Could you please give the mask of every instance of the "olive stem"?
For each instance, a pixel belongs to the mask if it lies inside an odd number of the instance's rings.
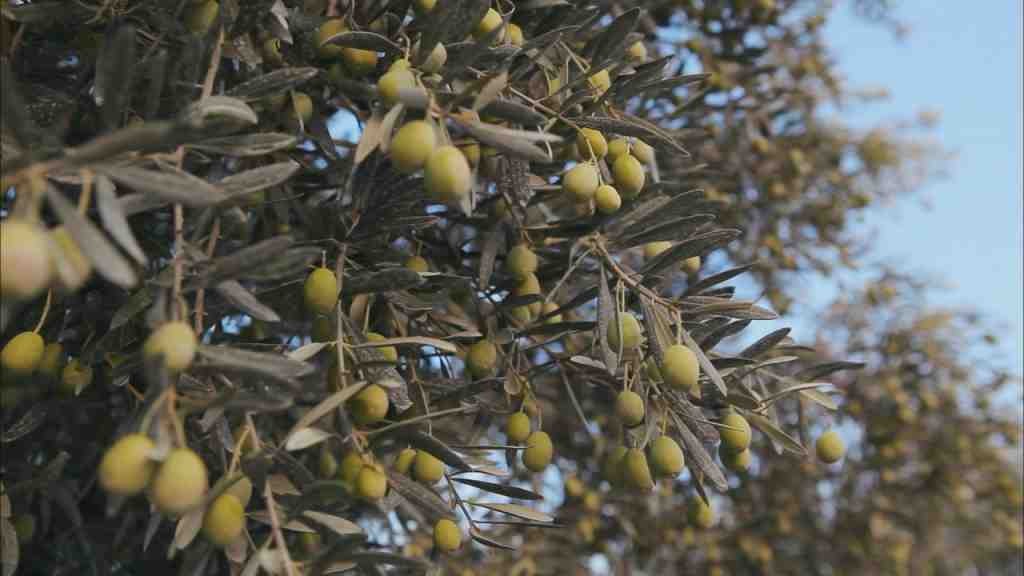
[[[45,301],[44,308],[41,314],[41,316],[38,322],[32,332],[38,334],[44,324],[49,312],[51,305],[53,290],[49,289],[47,292],[47,296]]]

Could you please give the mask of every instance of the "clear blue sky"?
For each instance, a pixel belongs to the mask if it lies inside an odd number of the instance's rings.
[[[946,179],[927,185],[923,191],[933,206],[928,210],[912,199],[874,212],[867,218],[871,228],[878,230],[876,256],[910,270],[943,278],[949,287],[935,292],[934,304],[976,307],[1007,328],[1002,342],[1006,363],[1018,373],[1024,372],[1024,292],[1022,286],[1022,187],[1022,3],[1018,0],[983,2],[938,2],[923,0],[896,0],[896,15],[910,28],[908,36],[898,41],[887,29],[857,19],[847,7],[838,8],[826,32],[827,40],[851,86],[884,87],[890,91],[890,100],[843,113],[843,119],[859,127],[910,117],[922,109],[937,109],[943,114],[934,135],[956,154]]]

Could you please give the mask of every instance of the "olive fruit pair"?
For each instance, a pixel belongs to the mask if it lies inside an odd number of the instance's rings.
[[[179,448],[171,451],[159,466],[149,457],[155,445],[147,436],[140,434],[130,434],[120,438],[108,449],[101,460],[98,471],[98,483],[108,493],[121,496],[130,496],[140,493],[148,487],[151,501],[162,512],[169,515],[179,515],[197,506],[202,500],[208,488],[208,476],[205,464],[195,452],[186,448]]]

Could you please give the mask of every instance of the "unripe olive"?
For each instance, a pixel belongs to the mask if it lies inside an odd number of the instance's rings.
[[[398,359],[398,354],[397,349],[393,346],[377,347],[376,350],[384,356],[385,361],[392,363],[397,363]],[[374,332],[367,332],[366,337],[369,342],[378,342],[388,339],[381,334]]]
[[[580,203],[588,201],[593,197],[600,184],[598,172],[594,165],[587,163],[582,163],[576,165],[565,173],[562,178],[562,189],[572,197],[575,202]]]
[[[510,313],[513,319],[522,324],[529,324],[532,320],[533,317],[529,306],[519,306],[512,309]]]
[[[438,520],[433,529],[434,544],[437,549],[442,552],[452,552],[460,548],[462,536],[461,532],[457,524],[449,518],[443,518]]]
[[[642,190],[645,182],[645,176],[643,167],[639,161],[631,154],[627,154],[618,157],[614,162],[612,168],[612,174],[617,189],[622,196],[626,198],[633,198]]]
[[[569,476],[565,481],[565,485],[564,487],[567,498],[578,498],[584,495],[585,486],[579,478],[575,476]]]
[[[603,159],[608,151],[608,144],[604,136],[600,131],[589,128],[583,128],[577,133],[576,142],[576,146],[583,158],[590,159],[592,154],[597,159]]]
[[[628,484],[635,489],[642,491],[649,491],[654,488],[654,484],[645,454],[642,450],[633,448],[628,450],[624,458],[625,476]]]
[[[122,496],[131,496],[143,491],[149,483],[153,475],[155,463],[148,457],[155,444],[146,436],[141,434],[130,434],[120,438],[108,448],[100,462],[98,470],[98,482],[102,489],[109,493]]]
[[[358,393],[352,400],[353,404],[351,409],[354,419],[357,424],[362,426],[374,424],[384,418],[388,412],[389,402],[386,391],[380,386],[376,384],[371,384]]]
[[[553,445],[549,436],[546,432],[538,430],[533,432],[527,438],[525,443],[529,446],[522,452],[522,462],[525,467],[533,472],[541,472],[550,464],[553,454]]]
[[[559,305],[555,302],[544,302],[542,308],[542,314],[549,314],[559,309]],[[563,318],[561,314],[557,314],[547,318],[545,321],[546,324],[557,324],[562,322]]]
[[[700,256],[694,256],[684,260],[682,264],[682,270],[688,274],[694,274],[698,272],[701,265],[701,260]]]
[[[649,144],[639,139],[634,139],[632,147],[631,154],[644,165],[650,165],[654,162],[655,156],[655,151]]]
[[[594,198],[597,209],[600,213],[607,215],[617,212],[621,206],[621,199],[617,190],[611,185],[605,184],[598,187],[594,194]]]
[[[751,454],[749,448],[739,452],[720,451],[720,457],[723,463],[727,468],[736,472],[744,472],[749,469],[751,462]]]
[[[313,270],[308,276],[304,285],[304,301],[307,309],[317,314],[328,314],[332,312],[338,300],[338,284],[337,279],[333,271],[324,267],[320,267]]]
[[[704,500],[699,497],[695,497],[691,499],[687,508],[687,514],[689,522],[699,528],[704,529],[710,528],[714,522],[714,514],[712,509]]]
[[[401,474],[408,474],[413,465],[418,452],[412,448],[406,448],[401,451],[396,459],[394,466],[395,471]]]
[[[682,471],[685,462],[683,452],[675,440],[668,436],[659,436],[652,441],[649,446],[651,461],[651,466],[656,476],[663,477],[675,477]]]
[[[53,378],[60,376],[64,364],[63,347],[59,342],[53,342],[45,345],[44,351],[38,369],[40,373]]]
[[[662,373],[654,357],[650,356],[644,361],[644,369],[648,379],[654,382],[661,382],[663,379]]]
[[[538,268],[538,259],[536,254],[532,251],[528,245],[524,243],[520,243],[510,249],[506,258],[505,263],[507,271],[520,281],[524,280],[527,276],[535,273]]]
[[[303,127],[312,119],[313,109],[313,104],[312,100],[307,94],[299,92],[294,92],[291,101],[286,100],[284,111],[285,119],[284,117],[285,125],[292,130],[298,130],[300,126],[300,118]]]
[[[378,501],[386,495],[388,486],[388,480],[386,474],[376,465],[365,465],[359,472],[356,481],[356,494],[361,498],[368,501]]]
[[[626,427],[633,427],[638,425],[643,421],[645,413],[644,401],[640,395],[632,391],[626,390],[619,393],[616,400],[615,407],[616,414]]]
[[[614,487],[622,487],[624,480],[624,472],[623,462],[628,449],[624,446],[618,445],[610,451],[605,460],[602,470],[604,478]]]
[[[597,92],[597,96],[602,95],[611,88],[611,78],[608,70],[604,69],[597,73],[590,76],[588,80],[590,84]]]
[[[823,462],[830,464],[837,462],[842,458],[845,452],[845,446],[843,441],[838,432],[832,430],[828,430],[819,437],[816,442],[816,452],[819,459]]]
[[[435,149],[426,162],[424,176],[426,190],[431,198],[439,202],[456,202],[470,192],[472,185],[472,173],[465,156],[456,147],[448,145]]]
[[[63,369],[61,375],[60,390],[66,394],[73,395],[87,387],[93,381],[93,370],[91,366],[81,364],[78,359],[71,359]]]
[[[246,476],[242,476],[241,478],[229,486],[225,491],[226,494],[233,495],[239,502],[243,509],[247,507],[253,492],[253,486],[251,480]]]
[[[188,323],[179,321],[175,322],[169,322],[161,326],[148,337],[143,348],[143,353],[146,358],[162,355],[165,368],[172,373],[180,372],[188,368],[193,362],[198,344],[197,337]]]
[[[657,241],[644,244],[643,249],[644,257],[649,260],[658,256],[672,247],[672,243],[668,241]]]
[[[500,14],[490,7],[484,16],[474,29],[473,34],[474,37],[479,40],[493,31],[502,25],[502,19]]]
[[[378,59],[378,54],[374,51],[348,47],[342,48],[342,59],[345,64],[347,69],[355,76],[363,76],[373,71],[377,65]]]
[[[617,352],[620,347],[620,333],[624,336],[621,340],[621,346],[623,350],[629,350],[640,346],[642,339],[642,329],[639,322],[633,314],[628,312],[619,313],[619,321],[617,327],[615,322],[610,323],[608,327],[607,339],[610,347]]]
[[[342,18],[332,18],[322,23],[316,30],[314,38],[314,42],[317,48],[317,53],[321,58],[330,59],[336,59],[341,57],[343,47],[339,45],[326,43],[328,39],[347,30],[348,29]]]
[[[24,546],[33,540],[35,531],[36,524],[35,517],[29,514],[23,514],[16,517],[12,523],[14,530],[17,536],[18,544]]]
[[[280,66],[284,64],[284,59],[280,51],[281,41],[277,38],[270,37],[264,40],[261,44],[262,53],[264,62],[274,66]]]
[[[332,478],[337,475],[339,467],[337,460],[333,454],[328,450],[324,449],[320,453],[318,461],[318,473],[321,478]]]
[[[609,165],[613,165],[614,161],[618,158],[629,153],[632,147],[630,140],[627,138],[616,138],[609,142],[606,159]]]
[[[311,335],[313,342],[333,342],[336,338],[336,331],[330,316],[326,315],[318,315],[313,320]]]
[[[413,463],[413,476],[417,481],[429,484],[433,484],[440,480],[444,474],[444,463],[430,453],[420,449],[417,453]]]
[[[466,366],[471,375],[476,379],[485,378],[491,376],[494,372],[497,360],[497,348],[493,342],[485,339],[474,343],[468,350],[466,358]]]
[[[700,366],[696,354],[686,346],[679,344],[675,344],[664,350],[660,372],[666,383],[678,390],[685,391],[694,390],[697,385],[700,373]]]
[[[443,68],[447,59],[447,51],[442,43],[437,43],[419,68],[426,74],[435,74],[440,72]]]
[[[524,41],[524,36],[521,27],[513,23],[509,23],[508,28],[508,39],[511,44],[518,47],[523,45]]]
[[[378,93],[387,105],[392,106],[399,101],[399,91],[404,88],[414,88],[416,85],[416,78],[408,68],[397,67],[399,68],[393,68],[381,76],[377,84]]]
[[[23,220],[12,218],[0,221],[0,292],[3,296],[18,299],[32,299],[50,284],[53,272],[48,241],[44,231],[36,225]]]
[[[520,296],[537,295],[541,294],[541,287],[536,275],[531,272],[522,277],[513,291],[514,296]],[[531,319],[535,318],[541,314],[543,308],[540,301],[530,303],[526,307],[528,310]]]
[[[647,49],[642,41],[636,41],[628,47],[627,54],[630,60],[641,62],[647,59]]]
[[[735,429],[720,428],[719,432],[723,444],[728,451],[735,452],[743,451],[749,447],[751,439],[751,431],[750,426],[746,419],[736,412],[730,412],[720,421],[724,425]]]
[[[205,537],[215,545],[221,547],[226,547],[237,539],[241,534],[245,526],[245,519],[244,508],[239,500],[231,494],[225,493],[214,499],[206,512],[203,520],[202,531]]]
[[[358,452],[353,450],[346,453],[341,462],[339,472],[342,482],[354,488],[356,480],[365,463],[362,455]]]
[[[596,491],[587,491],[583,498],[583,506],[584,510],[590,513],[595,514],[599,513],[601,509],[601,497]]]
[[[185,23],[187,29],[196,34],[204,34],[210,30],[214,23],[219,13],[220,6],[216,0],[207,0],[207,1],[189,6],[186,12]]]
[[[172,451],[158,468],[150,488],[150,497],[155,506],[166,515],[176,516],[192,509],[200,503],[208,488],[208,478],[206,466],[200,457],[190,449],[180,448]]]
[[[30,375],[38,369],[43,359],[45,344],[41,336],[34,332],[26,331],[18,334],[8,342],[0,353],[0,363],[4,370],[19,375]]]
[[[474,143],[464,144],[459,146],[459,149],[466,158],[470,166],[475,167],[479,165],[481,154],[481,149],[478,143],[472,142]]]
[[[526,441],[531,432],[531,424],[529,416],[522,412],[517,412],[508,416],[506,423],[506,433],[509,444],[520,444]]]
[[[437,0],[414,0],[412,4],[415,11],[421,14],[429,13],[433,9],[436,4]]]

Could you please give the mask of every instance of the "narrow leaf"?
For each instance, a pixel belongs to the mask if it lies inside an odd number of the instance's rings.
[[[95,188],[98,210],[100,218],[106,229],[118,244],[140,265],[146,266],[148,262],[145,254],[135,238],[115,192],[115,187],[112,181],[104,175],[98,174],[95,181]]]
[[[124,289],[133,287],[137,282],[137,276],[131,265],[90,221],[81,215],[77,210],[61,193],[51,186],[47,186],[46,195],[50,205],[64,224],[69,234],[81,251],[92,263],[99,274],[112,283]]]

